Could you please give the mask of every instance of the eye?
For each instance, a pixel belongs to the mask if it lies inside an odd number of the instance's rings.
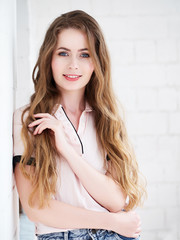
[[[68,53],[66,52],[59,52],[58,55],[61,56],[68,56]]]
[[[81,57],[85,58],[89,58],[91,56],[87,53],[83,53],[82,52]]]

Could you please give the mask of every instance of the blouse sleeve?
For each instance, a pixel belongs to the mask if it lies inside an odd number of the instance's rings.
[[[13,121],[13,170],[15,167],[16,163],[19,163],[24,152],[24,146],[21,135],[22,125],[21,117],[23,112],[24,108],[19,108],[14,112]],[[34,158],[30,158],[27,164],[30,165],[31,165],[34,160]]]
[[[21,136],[22,125],[21,118],[23,110],[19,109],[18,109],[14,112],[13,121],[13,157],[18,156],[19,156],[23,155],[24,151],[24,146]]]

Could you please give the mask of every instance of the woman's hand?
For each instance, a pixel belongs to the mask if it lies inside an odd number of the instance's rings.
[[[56,118],[48,113],[37,113],[39,114],[34,114],[34,117],[38,119],[29,124],[28,127],[33,128],[31,127],[35,127],[35,129],[33,133],[35,135],[40,134],[46,129],[51,129],[54,134],[56,147],[59,152],[63,155],[66,153],[64,152],[70,151],[72,147],[68,144],[63,127],[61,121],[56,119]]]
[[[112,213],[114,214],[113,219],[114,217],[113,225],[111,230],[118,233],[119,234],[127,237],[136,238],[140,235],[141,229],[141,221],[139,216],[135,211],[123,212],[125,211],[121,211],[117,213]]]

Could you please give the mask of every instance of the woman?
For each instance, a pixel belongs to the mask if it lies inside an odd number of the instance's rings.
[[[141,230],[141,224],[139,216],[131,210],[140,204],[144,190],[143,186],[139,181],[138,168],[133,151],[129,144],[125,127],[119,114],[115,98],[112,89],[111,82],[109,57],[103,36],[99,26],[95,20],[83,11],[73,11],[62,15],[54,20],[47,31],[45,38],[40,50],[38,59],[33,72],[33,78],[35,91],[28,106],[17,110],[14,115],[14,159],[16,183],[22,205],[24,210],[31,221],[35,222],[37,236],[39,240],[44,239],[125,239],[139,238]]]

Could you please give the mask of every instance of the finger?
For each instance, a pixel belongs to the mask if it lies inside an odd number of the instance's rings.
[[[139,227],[136,231],[136,234],[141,234],[139,233],[143,230]]]
[[[40,134],[46,129],[51,129],[47,123],[45,122],[40,125],[39,126],[38,134]]]
[[[43,118],[36,120],[29,124],[28,127],[33,127],[42,123],[45,119]]]
[[[51,129],[54,133],[53,127],[50,123],[46,121],[46,122],[41,123],[36,129],[38,129],[34,131],[36,131],[35,134],[40,134],[46,129]]]
[[[44,123],[46,122],[42,123],[37,126],[33,133],[35,135],[42,133],[42,131],[45,129]],[[40,131],[40,130],[42,130]],[[44,126],[44,127],[43,126]],[[43,128],[42,128],[43,127]]]
[[[47,118],[54,119],[54,117],[48,113],[39,113],[32,115],[36,118]]]
[[[139,236],[139,234],[135,234],[134,233],[133,238],[138,238]]]
[[[37,126],[33,133],[33,135],[37,135],[40,127],[41,126]]]

